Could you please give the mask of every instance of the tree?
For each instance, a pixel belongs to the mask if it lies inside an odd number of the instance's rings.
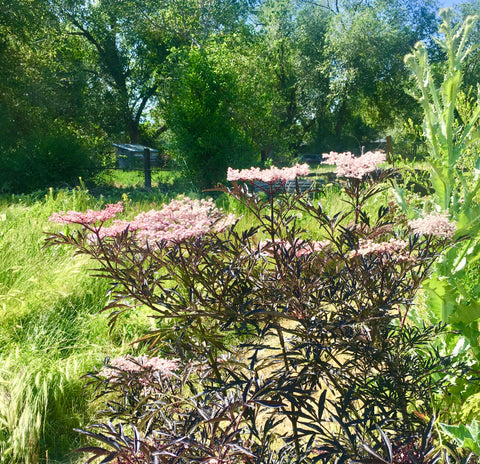
[[[332,13],[329,9],[320,7],[312,3],[305,2],[296,16],[297,20],[295,43],[299,50],[298,82],[299,119],[301,123],[304,135],[304,143],[308,143],[309,148],[315,150],[326,149],[332,146],[333,119],[331,91],[330,87],[332,77],[333,65],[328,46],[328,29]]]
[[[408,73],[403,62],[403,56],[408,53],[416,42],[430,37],[436,30],[435,1],[418,1],[404,2],[400,0],[394,1],[375,0],[358,2],[342,2],[329,23],[328,42],[333,68],[333,78],[331,82],[332,109],[335,115],[335,135],[340,138],[353,120],[360,119],[364,126],[363,131],[366,136],[383,131],[395,124],[396,119],[410,115],[415,107],[413,100],[405,94],[404,89],[408,80]]]
[[[167,52],[164,41],[153,47],[153,40],[148,36],[149,30],[148,24],[142,23],[142,13],[150,6],[145,1],[137,6],[137,2],[115,2],[104,0],[94,3],[81,0],[73,0],[65,2],[56,2],[56,11],[59,18],[69,26],[69,34],[83,38],[91,46],[92,57],[90,73],[97,78],[103,93],[101,97],[105,103],[109,102],[109,110],[122,121],[124,129],[131,143],[138,143],[140,139],[139,125],[145,110],[155,94],[157,87],[154,77],[158,63],[165,59]],[[159,40],[158,36],[154,39]]]
[[[297,116],[298,100],[297,75],[298,51],[294,45],[295,33],[294,5],[288,0],[275,1],[267,0],[262,6],[259,16],[263,29],[264,51],[268,64],[275,75],[275,86],[278,94],[277,109],[283,130],[288,131],[294,129]]]
[[[284,0],[263,2],[257,14],[258,30],[263,46],[259,51],[264,55],[266,74],[277,90],[276,113],[281,123],[284,139],[288,140],[290,152],[305,149],[321,150],[351,148],[352,142],[358,148],[362,139],[374,138],[396,124],[405,115],[412,116],[416,108],[414,100],[403,92],[409,79],[402,58],[417,41],[427,37],[436,30],[435,1],[389,2],[383,0],[365,1],[303,1]]]
[[[0,178],[1,190],[21,192],[78,181],[79,175],[87,179],[95,170],[104,135],[92,126],[87,119],[81,117],[85,94],[86,76],[77,67],[70,48],[64,40],[62,25],[52,13],[49,2],[41,0],[23,0],[18,2],[4,1],[5,13],[0,21],[0,135],[1,163]]]
[[[201,48],[193,48],[180,50],[171,58],[174,71],[168,90],[169,94],[164,114],[165,119],[170,132],[172,149],[180,167],[197,188],[210,187],[223,179],[228,167],[248,167],[254,160],[254,146],[247,129],[240,124],[243,114],[241,108],[244,102],[241,92],[240,75],[237,71],[235,57],[225,44],[213,42]]]

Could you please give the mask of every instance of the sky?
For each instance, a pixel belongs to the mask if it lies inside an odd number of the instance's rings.
[[[439,6],[441,7],[454,6],[462,2],[460,1],[462,0],[440,0],[439,2]]]

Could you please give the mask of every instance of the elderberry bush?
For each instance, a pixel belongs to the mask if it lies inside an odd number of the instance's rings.
[[[432,342],[446,329],[442,326],[414,326],[408,322],[408,313],[433,264],[446,249],[455,245],[455,225],[445,214],[434,214],[408,222],[392,205],[382,206],[372,217],[366,209],[370,201],[384,191],[395,172],[376,168],[385,159],[381,153],[367,153],[358,158],[348,153],[327,155],[328,162],[335,163],[342,188],[344,210],[330,217],[321,204],[322,191],[287,193],[284,185],[308,173],[308,166],[227,171],[230,185],[214,189],[236,199],[256,219],[252,227],[240,229],[237,218],[218,209],[212,200],[176,199],[161,209],[140,214],[132,222],[113,218],[120,213],[121,205],[109,205],[102,211],[56,213],[51,221],[79,226],[73,230],[51,233],[47,239],[48,246],[67,245],[96,262],[95,274],[112,282],[108,310],[111,324],[134,305],[146,306],[157,323],[138,343],[147,344],[150,358],[108,363],[99,372],[89,374],[99,396],[106,399],[108,407],[98,416],[104,421],[83,432],[102,444],[84,449],[92,458],[114,463],[258,463],[371,461],[373,454],[387,443],[403,443],[424,427],[421,417],[432,417],[434,400],[447,390],[446,375],[464,369],[439,354]],[[317,231],[312,235],[302,227],[299,217],[315,223]],[[168,375],[153,366],[175,366]]]

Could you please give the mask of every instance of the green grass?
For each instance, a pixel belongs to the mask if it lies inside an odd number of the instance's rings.
[[[151,189],[146,189],[145,184],[143,171],[127,171],[115,169],[115,170],[105,171],[98,180],[97,184],[91,189],[91,193],[97,197],[102,197],[110,201],[117,201],[122,200],[125,195],[134,201],[161,202],[176,196],[181,193],[191,196],[196,196],[202,193],[187,179],[182,177],[180,172],[171,170],[156,170],[151,172]]]
[[[104,175],[104,182],[111,185],[116,188],[135,187],[140,188],[144,186],[144,175],[143,171],[133,171],[116,169],[118,170],[112,170],[107,174]],[[180,172],[169,170],[153,170],[151,174],[152,188],[159,188],[173,186],[178,182],[181,177]]]
[[[115,356],[132,348],[128,345],[152,324],[140,309],[134,310],[110,334],[105,315],[97,314],[105,303],[108,283],[90,276],[88,260],[80,257],[73,257],[71,251],[63,247],[42,248],[46,231],[58,229],[58,224],[48,223],[47,219],[52,212],[71,209],[82,210],[101,207],[102,200],[95,199],[80,188],[71,192],[64,191],[53,194],[3,198],[0,202],[0,346],[0,450],[0,463],[69,463],[79,461],[80,455],[71,451],[81,444],[79,434],[73,432],[73,427],[84,427],[94,414],[89,405],[92,395],[84,389],[85,383],[80,377],[100,364],[105,356]]]
[[[49,223],[47,218],[55,211],[98,209],[108,202],[124,200],[127,218],[156,207],[176,195],[174,189],[167,195],[156,189],[148,191],[136,184],[128,184],[136,180],[125,173],[124,179],[117,179],[117,187],[111,185],[92,196],[84,187],[68,191],[49,192],[25,196],[0,197],[0,341],[0,452],[0,464],[34,464],[38,462],[63,464],[79,462],[80,456],[71,451],[81,445],[81,436],[72,429],[82,427],[92,420],[93,408],[90,404],[92,393],[84,388],[85,382],[81,377],[98,366],[106,356],[115,356],[133,349],[129,344],[147,330],[152,323],[141,309],[132,309],[110,333],[105,315],[98,313],[106,303],[107,282],[90,276],[91,261],[83,257],[74,257],[71,250],[66,247],[43,248],[45,232],[59,229],[60,225]],[[239,228],[250,227],[255,221],[251,214],[233,200],[220,196],[217,204],[242,217]],[[332,187],[316,198],[331,215],[342,209],[338,188]],[[317,239],[318,233],[316,223],[303,220],[302,225]],[[177,178],[169,173],[164,181],[174,186]]]

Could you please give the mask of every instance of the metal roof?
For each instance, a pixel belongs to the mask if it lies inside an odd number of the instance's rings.
[[[151,153],[158,153],[158,150],[139,144],[113,144],[113,146],[117,147],[117,151],[122,154],[143,154],[143,153],[145,149],[149,149]]]

